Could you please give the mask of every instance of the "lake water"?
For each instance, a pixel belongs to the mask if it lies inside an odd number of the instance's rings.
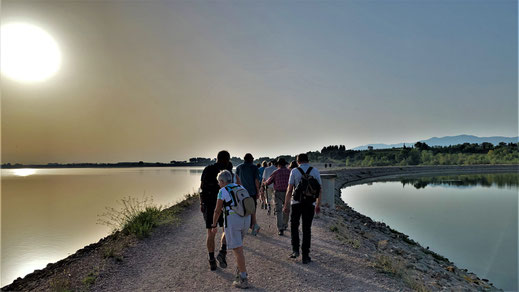
[[[518,287],[518,196],[519,174],[466,175],[404,179],[352,186],[342,189],[342,199],[357,211],[377,221],[383,222],[395,229],[408,235],[422,245],[448,258],[460,268],[465,268],[482,278],[489,279],[496,287],[509,291],[517,291]]]
[[[82,247],[97,241],[111,232],[109,227],[97,224],[98,216],[104,213],[106,207],[119,207],[121,199],[130,196],[142,199],[144,196],[153,198],[154,203],[161,205],[171,205],[183,199],[185,194],[191,193],[198,189],[203,167],[176,167],[174,168],[105,168],[73,169],[1,169],[1,286],[5,286],[18,277],[22,277],[36,269],[41,269],[51,262],[55,262],[66,257]]]

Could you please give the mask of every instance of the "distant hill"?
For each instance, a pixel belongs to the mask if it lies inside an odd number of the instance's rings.
[[[405,145],[407,146],[411,146],[418,142],[423,142],[431,146],[445,146],[461,144],[466,143],[476,143],[480,144],[484,142],[488,142],[495,145],[501,142],[510,143],[516,143],[519,141],[519,137],[504,137],[500,136],[486,137],[479,137],[471,135],[459,135],[455,136],[435,137],[425,140],[423,140],[412,142],[406,142]],[[357,147],[353,148],[353,150],[364,150],[368,149],[368,146],[373,146],[374,149],[378,149],[397,148],[403,147],[404,143],[400,143],[396,144],[370,144]]]

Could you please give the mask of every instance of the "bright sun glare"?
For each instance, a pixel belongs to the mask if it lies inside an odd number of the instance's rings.
[[[36,172],[36,170],[34,169],[16,169],[12,172],[17,176],[21,176],[23,177],[35,174]]]
[[[43,81],[51,77],[59,70],[61,63],[61,54],[57,43],[46,31],[36,26],[25,23],[11,23],[2,25],[0,36],[0,51],[1,55],[0,60],[0,69],[3,75],[20,82],[38,82]]]

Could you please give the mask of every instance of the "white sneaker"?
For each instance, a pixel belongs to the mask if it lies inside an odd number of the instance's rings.
[[[246,278],[241,278],[240,276],[238,280],[237,278],[234,282],[233,280],[232,286],[238,288],[245,289],[249,288],[248,279]]]

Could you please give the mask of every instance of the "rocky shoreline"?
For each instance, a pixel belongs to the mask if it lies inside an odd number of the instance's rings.
[[[400,278],[412,289],[417,291],[442,290],[458,290],[501,291],[486,279],[482,279],[465,269],[459,269],[448,259],[422,246],[404,234],[399,232],[380,222],[376,222],[354,210],[341,199],[341,189],[350,186],[382,180],[403,177],[415,177],[427,175],[470,174],[497,173],[519,173],[519,165],[480,165],[476,166],[419,166],[352,168],[331,170],[324,173],[333,173],[337,175],[335,186],[335,200],[337,206],[335,210],[328,209],[323,213],[332,219],[330,227],[345,243],[357,248],[361,246],[366,249],[375,267],[384,272]]]
[[[336,209],[324,208],[320,218],[328,228],[330,236],[334,236],[343,245],[357,252],[363,253],[374,269],[404,283],[409,290],[422,291],[462,290],[489,291],[499,291],[488,280],[479,278],[474,274],[458,268],[447,259],[421,246],[406,235],[392,229],[384,223],[376,222],[354,210],[340,199],[341,189],[347,186],[402,176],[414,176],[436,174],[450,174],[489,173],[519,172],[519,165],[500,165],[486,166],[427,166],[405,167],[383,167],[332,169],[325,172],[337,174],[335,193]],[[58,291],[88,291],[105,268],[123,260],[125,250],[138,244],[138,239],[118,232],[102,239],[98,242],[87,246],[68,257],[16,280],[11,284],[3,287],[1,291],[39,291],[43,290]],[[177,224],[183,222],[183,213],[187,207],[196,202],[197,198],[191,197],[173,207],[180,220]]]

